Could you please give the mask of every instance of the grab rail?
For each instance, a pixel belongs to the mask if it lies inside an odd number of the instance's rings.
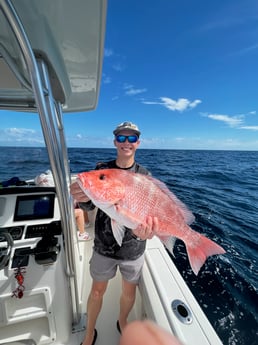
[[[30,77],[40,118],[43,133],[50,161],[58,198],[61,216],[62,225],[66,244],[65,248],[66,256],[66,268],[70,281],[72,299],[73,319],[73,323],[78,323],[79,319],[79,300],[77,282],[75,276],[74,250],[72,244],[72,234],[69,230],[73,225],[74,218],[73,211],[73,205],[69,190],[69,169],[65,139],[64,137],[60,104],[56,102],[52,94],[47,65],[43,60],[36,60],[27,35],[17,13],[10,0],[0,0],[0,6],[4,15],[9,23],[22,52]],[[68,162],[64,164],[64,157]]]

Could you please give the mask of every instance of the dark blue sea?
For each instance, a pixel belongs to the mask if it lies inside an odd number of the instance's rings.
[[[253,345],[258,344],[258,267],[257,263],[258,249],[258,152],[228,151],[162,150],[137,150],[137,161],[149,169],[153,175],[164,182],[188,207],[194,214],[197,220],[190,226],[195,230],[202,233],[222,246],[228,252],[224,255],[209,258],[197,277],[192,272],[188,263],[185,248],[183,242],[177,241],[174,260],[179,270],[225,345]],[[30,179],[50,168],[46,150],[42,148],[14,148],[0,147],[0,181],[7,180],[15,176],[23,180]],[[115,149],[97,149],[71,148],[68,152],[71,170],[76,172],[94,169],[96,162],[109,160],[115,158]]]

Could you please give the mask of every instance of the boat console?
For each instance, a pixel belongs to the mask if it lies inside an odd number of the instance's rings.
[[[58,237],[62,233],[60,217],[56,196],[54,188],[38,187],[17,187],[13,188],[5,188],[0,191],[0,269],[8,265],[11,269],[23,266],[28,266],[30,256],[34,256],[34,259],[37,264],[50,264],[56,261],[60,246],[58,243]]]
[[[0,311],[0,324],[1,330],[0,343],[6,339],[14,341],[20,339],[23,333],[24,339],[28,338],[26,330],[31,329],[32,339],[37,339],[39,343],[48,343],[51,339],[55,339],[58,325],[54,322],[56,306],[62,304],[61,300],[56,291],[57,280],[62,281],[64,288],[67,284],[63,267],[63,238],[58,201],[54,187],[42,187],[23,186],[19,187],[9,187],[0,189]],[[42,326],[37,327],[38,323]]]

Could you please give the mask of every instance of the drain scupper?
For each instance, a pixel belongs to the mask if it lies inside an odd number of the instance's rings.
[[[183,323],[186,324],[191,324],[193,320],[192,314],[190,309],[189,308],[185,303],[180,300],[173,300],[171,304],[172,309],[177,318]]]

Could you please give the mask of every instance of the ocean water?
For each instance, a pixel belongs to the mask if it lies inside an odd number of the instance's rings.
[[[228,151],[162,150],[141,150],[137,151],[137,161],[149,169],[154,176],[166,183],[169,188],[183,201],[194,214],[196,218],[195,222],[191,225],[193,229],[205,235],[219,244],[226,250],[226,254],[208,259],[197,277],[191,271],[183,242],[177,241],[173,260],[224,344],[254,345],[258,343],[258,267],[257,263],[258,245],[258,152]],[[16,176],[22,180],[31,179],[50,168],[48,157],[45,148],[14,148],[0,147],[0,182]],[[70,148],[68,152],[70,163],[71,171],[76,172],[94,169],[96,162],[109,160],[114,158],[116,153],[114,149],[98,149]]]

